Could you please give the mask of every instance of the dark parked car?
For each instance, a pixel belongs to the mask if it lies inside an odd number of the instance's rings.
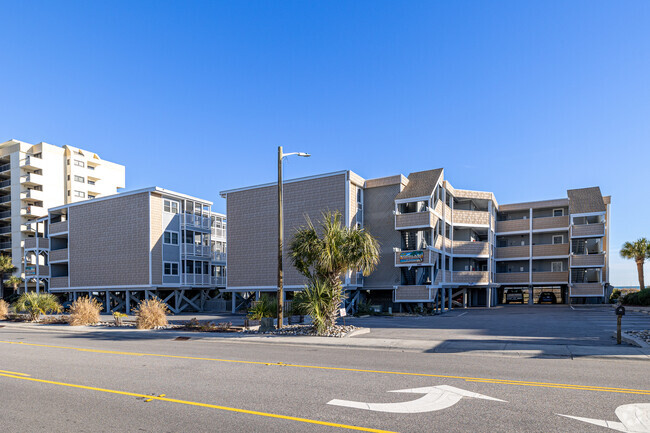
[[[557,304],[557,299],[555,294],[552,292],[542,292],[539,297],[538,303],[542,303],[549,302],[553,304]]]
[[[519,302],[524,303],[524,299],[523,292],[521,289],[510,289],[506,291],[505,299],[505,303],[507,304],[511,302]]]

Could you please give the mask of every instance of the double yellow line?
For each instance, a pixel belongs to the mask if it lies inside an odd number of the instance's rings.
[[[540,387],[600,392],[621,393],[629,394],[650,395],[650,390],[606,387],[585,385],[510,380],[504,379],[481,378],[461,376],[391,371],[322,366],[294,364],[277,362],[252,361],[173,355],[116,351],[61,346],[18,342],[0,340],[0,344],[9,344],[71,350],[83,352],[130,356],[155,357],[204,361],[258,365],[277,366],[335,371],[341,371],[408,376],[424,377],[463,380],[467,382],[488,383],[506,385]]]

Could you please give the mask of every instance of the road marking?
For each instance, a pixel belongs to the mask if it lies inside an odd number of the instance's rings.
[[[463,312],[465,313],[460,314],[457,316],[455,317],[461,317],[466,314],[468,314],[468,312]]]
[[[162,401],[173,403],[209,408],[232,412],[241,413],[279,419],[287,420],[351,430],[380,433],[396,433],[390,431],[363,427],[327,422],[304,418],[276,414],[229,407],[197,402],[168,398],[163,395],[156,396],[116,390],[67,383],[14,375],[0,373],[0,376],[4,377],[54,385],[74,388],[101,392]]]
[[[650,404],[644,404],[628,404],[620,406],[616,409],[615,413],[621,422],[617,422],[579,417],[567,415],[557,414],[561,416],[604,427],[621,432],[650,433]]]
[[[275,366],[353,372],[421,377],[427,377],[464,380],[468,382],[485,382],[497,384],[555,388],[602,392],[624,393],[633,394],[650,395],[650,390],[604,387],[598,386],[540,382],[522,381],[502,379],[480,378],[451,375],[446,375],[410,372],[389,371],[310,365],[305,365],[276,362],[252,361],[199,357],[145,353],[114,351],[61,346],[19,342],[5,341],[0,340],[0,344],[10,344],[23,346],[40,347],[71,350],[90,353],[113,354],[129,356],[154,357],[207,361],[229,363],[236,363],[254,365]]]
[[[5,373],[14,375],[23,376],[30,376],[27,374],[21,373],[10,371],[0,370],[0,373]]]
[[[454,387],[445,385],[390,391],[388,392],[393,392],[425,394],[422,398],[410,401],[395,403],[368,403],[334,399],[326,404],[361,409],[381,412],[394,413],[419,413],[443,410],[456,404],[464,397],[483,399],[501,402],[505,401]]]

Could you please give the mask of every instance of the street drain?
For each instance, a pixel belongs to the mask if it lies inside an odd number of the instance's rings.
[[[186,341],[190,339],[190,337],[186,337],[181,336],[177,337],[173,340],[182,341]]]

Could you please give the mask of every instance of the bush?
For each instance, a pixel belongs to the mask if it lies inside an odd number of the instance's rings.
[[[308,285],[301,291],[295,294],[293,303],[297,304],[297,307],[306,312],[311,318],[318,335],[325,334],[330,328],[334,326],[342,299],[341,290],[336,286],[329,284],[325,281],[318,280]]]
[[[168,325],[167,315],[169,310],[166,304],[158,298],[154,297],[155,298],[148,299],[141,301],[135,311],[136,317],[136,325],[137,329],[153,329],[166,326]]]
[[[260,320],[263,318],[277,318],[277,301],[268,297],[268,296],[264,294],[254,304],[248,311],[248,315],[249,319],[254,320]]]
[[[617,303],[617,302],[622,295],[621,290],[619,289],[614,289],[611,294],[609,300],[610,303],[613,304]]]
[[[5,300],[0,299],[0,320],[5,320],[7,317],[9,310],[9,306]]]
[[[358,303],[357,309],[355,315],[356,316],[360,316],[371,315],[375,314],[374,310],[372,308],[370,300],[365,302],[362,302]]]
[[[623,304],[627,305],[646,306],[650,306],[650,287],[642,290],[630,293],[629,293],[623,297],[622,302]]]
[[[70,315],[68,319],[68,323],[73,326],[88,325],[98,323],[100,319],[99,315],[103,305],[97,299],[93,298],[89,299],[88,297],[80,297],[71,304],[70,311]]]
[[[14,310],[17,312],[27,312],[30,321],[38,321],[41,314],[58,313],[62,310],[57,297],[52,294],[46,293],[27,292],[20,295],[18,299],[13,305]]]

